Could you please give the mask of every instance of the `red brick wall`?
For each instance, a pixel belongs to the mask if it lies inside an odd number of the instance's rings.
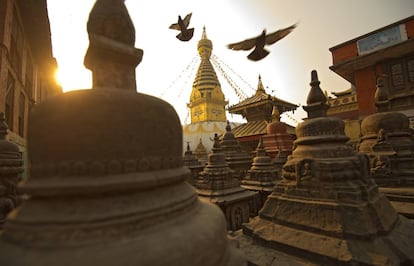
[[[333,64],[335,65],[345,61],[349,60],[358,56],[358,51],[357,47],[356,42],[352,42],[354,43],[347,44],[338,48],[331,50],[333,60]]]
[[[414,18],[413,20],[408,21],[405,23],[407,34],[407,36],[410,40],[410,38],[414,38]]]
[[[355,84],[357,92],[358,99],[358,103],[359,115],[363,117],[376,112],[376,109],[374,101],[374,97],[376,89],[376,72],[374,67],[370,67],[363,69],[359,70],[354,73]]]

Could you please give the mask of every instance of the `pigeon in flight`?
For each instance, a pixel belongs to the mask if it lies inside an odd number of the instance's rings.
[[[270,52],[264,49],[265,45],[270,45],[278,41],[288,35],[296,26],[296,24],[288,27],[266,35],[266,29],[264,29],[260,35],[256,37],[239,42],[230,44],[228,46],[229,49],[236,50],[249,50],[255,48],[247,57],[251,60],[256,61],[260,60],[267,56]]]
[[[195,28],[188,28],[192,14],[193,13],[189,13],[188,16],[187,14],[183,20],[179,14],[178,18],[178,22],[170,25],[170,29],[178,30],[181,32],[176,36],[179,40],[184,41],[188,41],[193,37],[194,29]]]

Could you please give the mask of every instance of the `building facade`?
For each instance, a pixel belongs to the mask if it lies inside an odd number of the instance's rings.
[[[330,48],[332,54],[333,64],[330,69],[351,83],[355,88],[357,103],[357,114],[355,119],[360,121],[365,117],[376,112],[374,97],[376,86],[376,82],[378,78],[384,78],[385,85],[388,89],[389,97],[390,110],[405,113],[410,119],[413,128],[414,114],[414,15],[407,18]]]
[[[6,122],[9,128],[8,139],[17,144],[25,156],[25,150],[27,133],[27,123],[29,111],[33,105],[42,101],[54,94],[62,92],[61,87],[56,84],[55,75],[57,64],[52,52],[50,26],[48,17],[46,0],[0,0],[0,112],[4,112]]]

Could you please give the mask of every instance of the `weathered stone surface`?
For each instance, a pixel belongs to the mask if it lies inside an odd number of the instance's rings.
[[[208,154],[206,149],[202,142],[201,137],[198,144],[196,147],[196,148],[193,153],[196,158],[198,159],[203,166],[208,162]]]
[[[346,144],[348,138],[344,133],[344,122],[337,118],[326,116],[326,100],[319,86],[316,71],[312,71],[311,89],[306,108],[309,118],[297,126],[296,131],[298,138],[295,142],[296,147],[283,168],[282,180],[277,185],[257,217],[243,227],[244,236],[252,237],[256,244],[269,247],[305,258],[310,261],[326,265],[350,264],[357,265],[410,265],[414,263],[414,226],[404,217],[398,215],[384,195],[378,192],[378,187],[370,176],[368,160],[365,155],[356,154],[350,145]],[[249,260],[256,259],[249,256]]]
[[[414,220],[414,141],[413,136],[409,127],[409,120],[407,116],[401,113],[388,111],[388,93],[387,89],[384,85],[382,79],[378,79],[377,90],[375,96],[376,104],[379,112],[366,117],[362,122],[361,126],[362,136],[360,140],[359,152],[367,154],[370,161],[370,166],[372,175],[376,182],[380,187],[380,191],[386,195],[399,213],[404,215]]]
[[[179,119],[173,107],[160,99],[135,92],[135,67],[140,59],[140,53],[132,46],[135,36],[126,36],[122,34],[135,34],[130,28],[118,36],[116,30],[119,25],[132,25],[122,0],[97,0],[90,19],[98,23],[88,27],[91,42],[86,58],[86,65],[93,71],[94,79],[93,89],[69,92],[58,96],[35,107],[29,121],[29,159],[31,163],[31,176],[21,189],[31,197],[9,216],[0,239],[0,265],[187,265],[245,265],[245,261],[228,238],[224,216],[216,206],[199,201],[194,189],[185,181],[191,173],[183,166],[182,151],[182,131]]]
[[[187,181],[191,184],[195,183],[194,182],[194,180],[198,179],[199,174],[203,169],[204,167],[193,154],[190,148],[189,143],[187,143],[187,148],[184,154],[184,160],[183,158],[184,166],[185,166],[191,171],[191,175],[189,179]]]
[[[19,149],[17,145],[7,140],[6,139],[8,127],[5,121],[4,113],[0,113],[0,229],[1,229],[5,221],[7,214],[15,208],[21,203],[21,198],[17,191],[17,185],[21,178],[23,171],[23,161]]]
[[[280,114],[277,107],[274,105],[272,113],[272,122],[268,124],[266,129],[267,133],[262,137],[265,148],[267,153],[274,161],[276,168],[281,175],[283,165],[286,161],[288,156],[292,153],[293,143],[293,139],[291,135],[287,133],[287,128],[285,124],[280,121]]]
[[[200,174],[200,178],[193,183],[200,198],[203,201],[213,203],[220,207],[226,216],[227,226],[228,230],[237,230],[241,228],[242,223],[248,222],[250,213],[249,206],[250,202],[253,201],[257,194],[253,192],[240,187],[240,181],[236,178],[233,177],[233,172],[229,167],[225,159],[225,155],[221,149],[218,135],[215,133],[213,151],[209,155],[208,163]]]
[[[225,159],[231,169],[234,171],[233,176],[241,180],[246,174],[250,167],[252,162],[252,158],[248,153],[243,151],[241,146],[239,142],[235,139],[234,135],[231,130],[231,127],[229,121],[227,121],[226,131],[223,135],[220,140],[220,146],[222,150],[225,155]]]

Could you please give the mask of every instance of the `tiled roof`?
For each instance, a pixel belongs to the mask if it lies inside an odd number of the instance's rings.
[[[233,128],[233,133],[236,138],[241,137],[266,134],[266,129],[267,125],[266,121],[262,120],[258,121],[251,121]]]
[[[236,138],[249,136],[260,135],[266,134],[267,132],[266,127],[267,129],[267,122],[264,120],[261,120],[257,121],[251,121],[244,124],[242,124],[232,129],[232,131],[235,137]],[[287,133],[291,134],[295,134],[295,128],[287,124],[286,125],[287,129]]]

